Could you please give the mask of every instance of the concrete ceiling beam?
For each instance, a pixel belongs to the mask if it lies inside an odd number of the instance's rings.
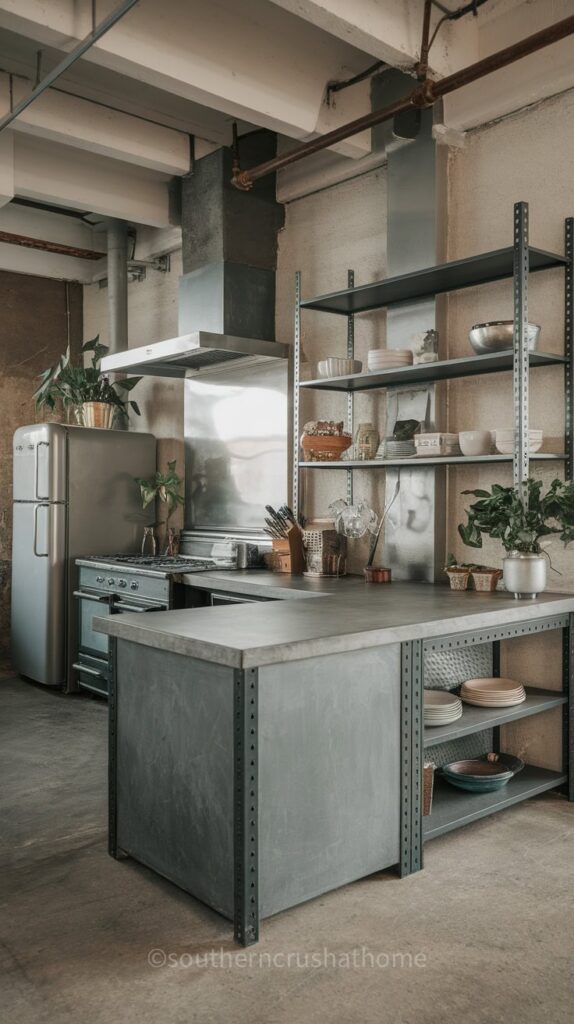
[[[160,5],[142,2],[86,53],[85,60],[239,119],[301,140],[320,130],[327,83],[348,78],[365,68],[365,53],[265,0],[243,0],[239,6],[234,0],[193,0],[166,0]],[[90,30],[91,4],[84,0],[78,4],[57,0],[47,4],[34,0],[0,0],[0,26],[52,44],[69,47]],[[365,155],[365,136],[343,142],[341,152],[357,157]],[[349,119],[349,110],[355,102],[350,94],[328,117]]]
[[[188,136],[106,108],[82,99],[47,90],[12,123],[14,132],[24,133],[67,145],[169,175],[182,175],[190,170],[190,146]],[[8,74],[0,74],[0,116],[10,110]],[[13,80],[14,102],[18,102],[29,89],[21,80]]]
[[[28,135],[14,133],[14,157],[15,191],[18,196],[73,209],[87,210],[105,217],[116,217],[124,220],[161,227],[171,224],[168,182],[168,176],[77,149],[38,139]]]

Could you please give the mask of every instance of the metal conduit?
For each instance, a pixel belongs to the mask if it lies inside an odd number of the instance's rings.
[[[303,144],[273,159],[247,170],[235,169],[231,181],[239,190],[249,190],[257,180],[365,130],[389,120],[396,115],[414,107],[424,108],[433,106],[436,100],[518,60],[574,33],[574,16],[570,16],[439,81],[426,80],[405,97],[382,109],[369,113],[318,138]]]

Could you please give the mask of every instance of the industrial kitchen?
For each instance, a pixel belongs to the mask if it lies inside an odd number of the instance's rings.
[[[374,5],[250,0],[244,4],[142,0],[16,5],[0,0],[0,61],[6,101],[0,115],[0,291],[2,302],[3,503],[0,512],[0,670],[5,967],[0,987],[7,1021],[106,1024],[121,1019],[302,1024],[313,1021],[522,1023],[570,1020],[574,863],[574,213],[574,2],[555,10],[541,0],[380,0]]]

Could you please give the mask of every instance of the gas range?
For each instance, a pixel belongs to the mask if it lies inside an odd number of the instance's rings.
[[[229,559],[206,558],[195,556],[159,556],[118,554],[109,556],[99,555],[88,556],[77,560],[77,565],[86,565],[107,570],[125,571],[157,577],[168,578],[173,576],[206,571],[212,569],[230,569],[235,568],[235,564]]]

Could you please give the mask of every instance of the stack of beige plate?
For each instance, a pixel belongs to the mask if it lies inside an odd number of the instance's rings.
[[[463,683],[461,691],[461,699],[471,705],[495,708],[500,707],[508,707],[520,704],[526,700],[525,688],[519,683],[513,680],[505,678],[479,678],[469,680]]]
[[[408,366],[413,364],[413,354],[411,350],[396,350],[374,349],[368,352],[367,363],[369,372],[375,372]]]
[[[440,726],[452,723],[462,716],[463,711],[462,702],[457,695],[448,691],[430,690],[424,690],[424,726]]]

